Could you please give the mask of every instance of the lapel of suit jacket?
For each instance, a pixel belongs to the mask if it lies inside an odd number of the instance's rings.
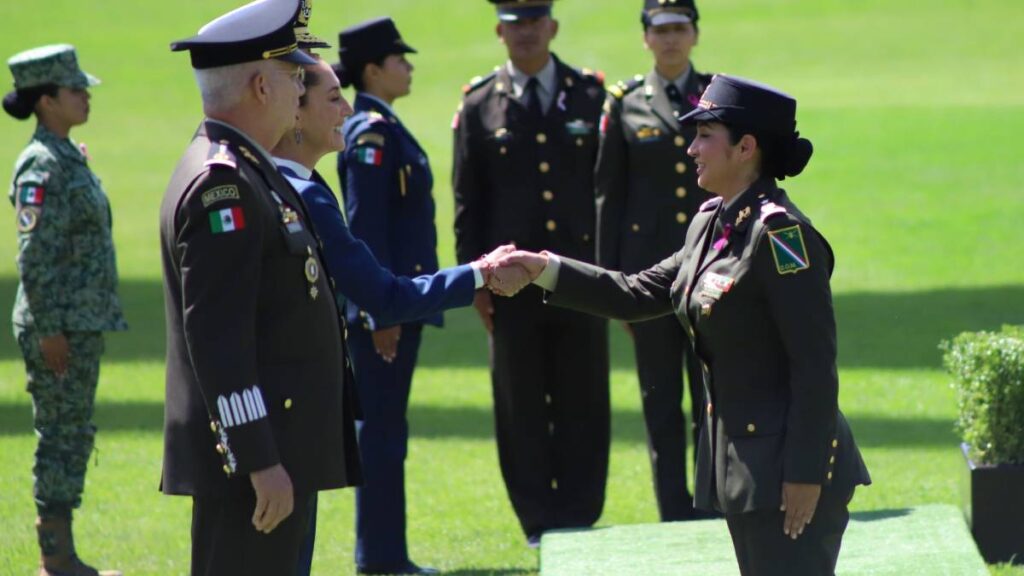
[[[713,242],[713,236],[716,222],[721,209],[722,209],[720,204],[706,221],[705,227],[701,232],[701,242],[695,247],[697,251],[695,255],[689,260],[686,272],[687,276],[687,284],[685,291],[683,302],[684,306],[684,313],[688,314],[691,299],[696,283],[697,276],[702,269],[702,264],[705,260]]]
[[[680,132],[680,126],[673,109],[664,89],[660,78],[654,69],[646,75],[644,87],[643,85],[644,96],[653,113],[659,117],[668,131],[673,134]]]
[[[527,113],[526,109],[514,96],[514,90],[511,77],[507,69],[507,65],[501,65],[497,71],[493,89],[498,101],[498,109],[500,113],[505,120],[504,127],[507,128],[511,126],[519,127],[523,125],[523,120]]]

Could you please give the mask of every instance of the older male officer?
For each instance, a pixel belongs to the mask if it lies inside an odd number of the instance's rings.
[[[266,153],[293,126],[301,93],[302,65],[316,62],[298,50],[293,26],[300,0],[259,0],[229,13],[204,26],[197,36],[171,44],[173,50],[189,50],[207,115],[172,177],[161,208],[161,231],[168,337],[163,492],[193,497],[192,574],[277,575],[294,572],[312,492],[352,485],[360,480],[350,401],[345,397],[344,357],[338,311],[322,265],[319,243],[303,203]]]
[[[690,52],[697,43],[697,9],[693,0],[645,0],[641,17],[645,45],[655,58],[654,70],[611,87],[602,122],[602,135],[596,173],[598,263],[604,267],[631,273],[642,271],[677,251],[683,244],[690,220],[709,195],[697,186],[695,165],[685,151],[696,130],[691,126],[681,126],[676,118],[692,110],[712,77],[697,72],[690,63]],[[691,353],[685,331],[673,317],[665,317],[627,325],[633,337],[656,499],[662,521],[686,520],[697,516],[687,485],[686,445],[691,429],[696,443],[703,410],[703,386],[700,366]],[[684,355],[692,408],[692,427],[688,430],[682,406]]]
[[[604,96],[602,81],[593,74],[568,67],[548,50],[559,24],[551,17],[551,1],[490,0],[498,10],[497,33],[508,49],[509,61],[491,74],[470,83],[454,121],[455,145],[453,178],[457,259],[468,262],[508,241],[524,248],[563,250],[582,260],[594,261],[594,226],[593,171],[598,145],[597,125]],[[603,507],[610,434],[607,335],[607,322],[574,312],[545,307],[535,286],[512,298],[492,302],[488,294],[479,292],[475,304],[491,337],[492,379],[499,458],[509,496],[530,545],[536,545],[545,529],[588,526],[598,520]]]

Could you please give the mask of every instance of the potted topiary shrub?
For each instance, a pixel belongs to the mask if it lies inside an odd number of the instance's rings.
[[[959,407],[957,427],[963,438],[962,450],[966,461],[965,481],[963,485],[963,499],[965,515],[979,549],[988,563],[1007,562],[1024,563],[1024,327],[1004,326],[1000,332],[967,332],[942,343],[944,365],[952,377]]]

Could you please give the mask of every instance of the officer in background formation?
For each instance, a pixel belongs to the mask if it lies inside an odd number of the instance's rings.
[[[383,17],[360,23],[340,32],[338,73],[342,88],[355,87],[354,114],[344,126],[345,150],[338,154],[338,174],[353,235],[365,242],[382,266],[401,276],[417,276],[438,272],[433,178],[426,152],[394,113],[394,102],[410,94],[413,67],[405,55],[417,52],[404,41],[391,18]],[[409,557],[406,535],[405,470],[409,431],[406,413],[424,324],[442,327],[443,319],[439,312],[418,320],[398,323],[377,317],[350,299],[345,310],[352,329],[350,340],[363,416],[358,428],[359,443],[362,450],[365,482],[356,492],[356,566],[360,574],[434,574],[438,571],[418,566]]]
[[[8,61],[16,89],[5,96],[2,106],[13,117],[23,121],[34,114],[38,122],[31,140],[17,160],[9,197],[15,208],[18,237],[18,267],[20,278],[13,314],[14,333],[22,351],[27,373],[27,389],[33,400],[33,424],[38,440],[33,470],[38,539],[41,552],[40,575],[94,576],[120,574],[114,571],[99,572],[77,558],[71,526],[73,510],[80,507],[88,459],[93,449],[96,428],[92,420],[105,332],[127,329],[117,291],[118,279],[109,202],[99,180],[89,167],[84,145],[77,145],[69,138],[71,128],[87,123],[90,110],[88,89],[100,81],[80,69],[74,47],[65,44],[40,47],[17,54]]]
[[[453,174],[456,248],[459,262],[468,262],[509,241],[525,249],[551,249],[593,262],[595,248],[593,174],[598,144],[598,123],[605,94],[600,77],[568,67],[548,50],[559,24],[551,16],[551,1],[489,0],[496,5],[499,21],[497,31],[508,51],[509,61],[465,88],[464,100],[453,121],[455,145]],[[589,526],[599,518],[603,507],[610,436],[607,322],[574,312],[546,308],[536,287],[529,287],[516,297],[492,302],[489,293],[479,292],[475,304],[491,337],[491,364],[499,458],[509,497],[530,545],[537,545],[545,529]]]
[[[294,27],[300,0],[255,1],[206,24],[197,36],[171,44],[173,50],[189,50],[206,116],[171,179],[161,207],[161,232],[168,342],[163,492],[193,497],[192,574],[293,574],[306,531],[311,493],[358,484],[360,476],[351,405],[345,394],[345,363],[339,314],[323,265],[320,246],[304,204],[266,153],[295,125],[305,65],[316,61],[297,49]]]
[[[692,126],[681,126],[677,118],[693,109],[711,78],[694,70],[689,55],[698,40],[698,12],[693,0],[645,0],[642,18],[645,45],[656,61],[652,71],[611,87],[601,124],[602,137],[596,172],[598,262],[603,267],[634,274],[673,254],[683,244],[690,221],[709,195],[697,186],[695,165],[685,150],[696,132]],[[655,492],[661,521],[677,521],[696,517],[687,483],[686,445],[691,430],[695,447],[702,418],[703,392],[700,367],[690,350],[686,333],[673,317],[665,317],[626,325],[633,337]],[[688,429],[682,405],[684,362],[689,383],[693,423]]]

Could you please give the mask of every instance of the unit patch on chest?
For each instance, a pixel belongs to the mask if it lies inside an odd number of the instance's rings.
[[[768,232],[770,244],[777,271],[780,275],[789,274],[794,274],[809,268],[810,264],[802,232],[798,225]]]

